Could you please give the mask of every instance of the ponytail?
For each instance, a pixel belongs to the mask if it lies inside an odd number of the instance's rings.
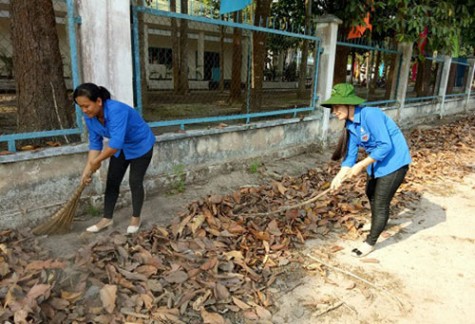
[[[344,127],[340,136],[336,147],[334,152],[333,153],[331,158],[333,161],[337,161],[346,156],[348,147],[348,135],[349,137],[348,131],[344,124]]]

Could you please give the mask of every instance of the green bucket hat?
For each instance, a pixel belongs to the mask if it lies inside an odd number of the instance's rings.
[[[330,108],[335,104],[346,105],[352,105],[356,106],[366,101],[365,99],[358,97],[355,93],[353,85],[345,83],[341,83],[335,85],[332,90],[332,93],[330,98],[321,104],[323,107]]]

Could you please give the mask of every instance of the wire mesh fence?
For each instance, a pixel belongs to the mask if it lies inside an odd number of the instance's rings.
[[[2,0],[0,3],[0,135],[14,134],[23,132],[18,125],[26,123],[18,110],[18,101],[16,88],[17,84],[16,76],[13,59],[14,57],[14,34],[12,28],[12,17],[10,0]],[[54,11],[55,25],[55,33],[57,36],[65,87],[68,93],[72,93],[72,77],[71,52],[69,42],[68,25],[68,9],[66,0],[53,0],[52,3]],[[51,115],[55,115],[56,119],[60,118],[57,110],[58,105],[71,111],[70,117],[74,121],[74,109],[70,105],[64,106],[54,99],[47,103],[51,106]],[[31,51],[37,50],[43,42],[41,39],[35,39],[31,46]],[[52,98],[60,92],[52,83],[47,85],[49,91],[53,93]],[[7,142],[0,142],[0,150],[7,150]],[[45,127],[32,130],[38,132],[51,130],[51,128]],[[25,22],[17,22],[16,26],[27,23]],[[63,117],[62,123],[64,127],[65,121]],[[34,24],[41,24],[37,20]],[[52,138],[46,138],[45,142]],[[30,124],[35,124],[32,120]],[[31,52],[33,56],[35,52]]]
[[[406,92],[406,102],[413,102],[432,101],[436,100],[439,95],[439,90],[444,64],[443,60],[436,57],[429,57],[413,56],[411,62]]]
[[[165,2],[152,2],[149,7],[154,10],[145,10],[139,16],[137,24],[142,27],[139,40],[140,48],[134,55],[144,54],[140,57],[142,109],[144,117],[149,122],[204,118],[203,123],[220,123],[220,117],[259,113],[291,109],[302,107],[314,107],[314,87],[316,71],[316,51],[318,47],[317,38],[287,32],[275,33],[273,29],[260,26],[253,29],[251,25],[245,23],[246,17],[239,15],[226,17],[222,20],[197,18],[191,15],[171,15],[161,9],[167,8]],[[202,15],[206,15],[205,7],[189,1],[189,10]],[[246,116],[239,119],[225,118],[229,124],[246,122]],[[161,132],[170,130],[169,123],[162,124]],[[260,119],[270,119],[270,115],[262,115]],[[171,8],[173,12],[180,8]]]
[[[466,59],[460,58],[453,58],[451,63],[448,81],[447,86],[446,96],[450,96],[455,97],[460,96],[464,96],[468,93],[468,89],[469,85],[468,83],[469,73],[469,65]]]
[[[398,51],[389,44],[382,42],[371,42],[367,40],[359,38],[348,38],[348,36],[339,32],[337,46],[337,58],[336,66],[345,66],[346,69],[340,71],[336,70],[335,79],[335,83],[346,82],[354,85],[356,94],[365,99],[368,105],[376,105],[383,106],[391,104],[395,98],[395,87],[392,87],[393,82],[397,86],[399,75],[397,70],[396,72],[399,55]]]

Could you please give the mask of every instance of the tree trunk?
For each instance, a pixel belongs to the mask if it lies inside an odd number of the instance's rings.
[[[149,103],[148,92],[148,83],[147,66],[149,65],[147,52],[149,48],[146,48],[147,40],[146,42],[146,37],[148,37],[148,32],[146,35],[145,30],[144,13],[139,11],[138,16],[139,43],[139,52],[141,64],[140,65],[141,87],[142,105],[143,111],[147,107]],[[142,1],[140,5],[144,6],[146,5],[146,1]],[[137,71],[134,72],[137,73]]]
[[[234,28],[233,33],[233,41],[232,64],[232,73],[230,89],[230,102],[236,101],[240,101],[241,97],[241,80],[242,58],[242,30],[239,28]],[[240,14],[236,13],[234,15],[234,21],[240,23],[242,19]]]
[[[40,131],[71,128],[73,124],[73,116],[74,110],[68,97],[64,79],[63,66],[56,27],[55,16],[52,0],[37,0],[33,6],[30,0],[12,0],[10,8],[11,20],[11,33],[13,48],[13,61],[18,105],[17,114],[18,132]]]
[[[180,33],[179,44],[180,48],[179,53],[180,58],[179,63],[179,83],[178,94],[183,95],[187,94],[189,90],[188,77],[188,25],[187,20],[183,19],[180,22]],[[188,0],[181,0],[181,13],[186,14],[188,13]]]
[[[377,86],[377,82],[379,75],[379,67],[381,63],[381,53],[380,51],[376,51],[376,61],[375,65],[370,67],[370,72],[369,77],[371,78],[369,92],[372,95],[374,95],[376,91]],[[371,73],[374,69],[374,77],[372,77],[373,73]],[[374,52],[372,53],[373,57],[375,56]]]
[[[262,94],[263,84],[264,68],[266,52],[266,34],[262,32],[253,32],[253,51],[252,74],[251,105],[251,110],[256,111],[260,109],[262,105]],[[272,0],[256,0],[256,7],[254,22],[255,26],[259,26],[260,22],[265,22],[269,16]]]
[[[417,97],[421,97],[430,95],[431,85],[431,71],[432,61],[428,60],[424,60],[423,62],[418,61],[417,77],[416,81],[415,90],[417,94]]]
[[[302,52],[299,73],[299,81],[298,85],[297,98],[302,98],[305,96],[306,92],[307,65],[309,46],[309,40],[304,38],[302,46]],[[308,33],[310,31],[311,23],[311,16],[312,6],[311,8],[312,1],[308,0],[304,0],[305,6],[305,28]]]
[[[179,92],[180,84],[180,41],[178,35],[178,23],[177,18],[171,18],[171,29],[172,51],[172,66],[173,84],[174,92],[177,93]],[[170,0],[170,12],[176,12],[176,0]]]
[[[351,50],[351,48],[346,46],[337,46],[336,49],[336,54],[334,72],[334,77],[333,84],[344,83],[346,83],[347,66],[348,62],[348,56]]]
[[[224,47],[225,33],[225,28],[224,26],[220,26],[220,47],[219,66],[220,72],[219,87],[219,91],[222,92],[224,91],[224,61],[225,51]]]
[[[455,64],[451,64],[450,69],[448,81],[447,86],[446,94],[452,94],[455,86],[456,71],[457,65]]]

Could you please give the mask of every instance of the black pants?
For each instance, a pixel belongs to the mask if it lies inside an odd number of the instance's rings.
[[[120,186],[127,169],[130,163],[129,183],[132,197],[133,212],[132,216],[139,217],[142,209],[144,198],[144,191],[143,182],[146,171],[151,161],[153,153],[153,147],[149,152],[138,158],[130,160],[126,160],[123,151],[120,153],[119,157],[112,156],[110,159],[106,185],[104,208],[104,217],[111,219],[118,198]]]
[[[366,193],[371,205],[371,229],[366,239],[366,242],[371,245],[375,245],[380,235],[386,226],[389,218],[390,203],[395,193],[403,181],[408,169],[407,165],[385,176],[378,178],[376,178],[369,176],[366,187]]]

